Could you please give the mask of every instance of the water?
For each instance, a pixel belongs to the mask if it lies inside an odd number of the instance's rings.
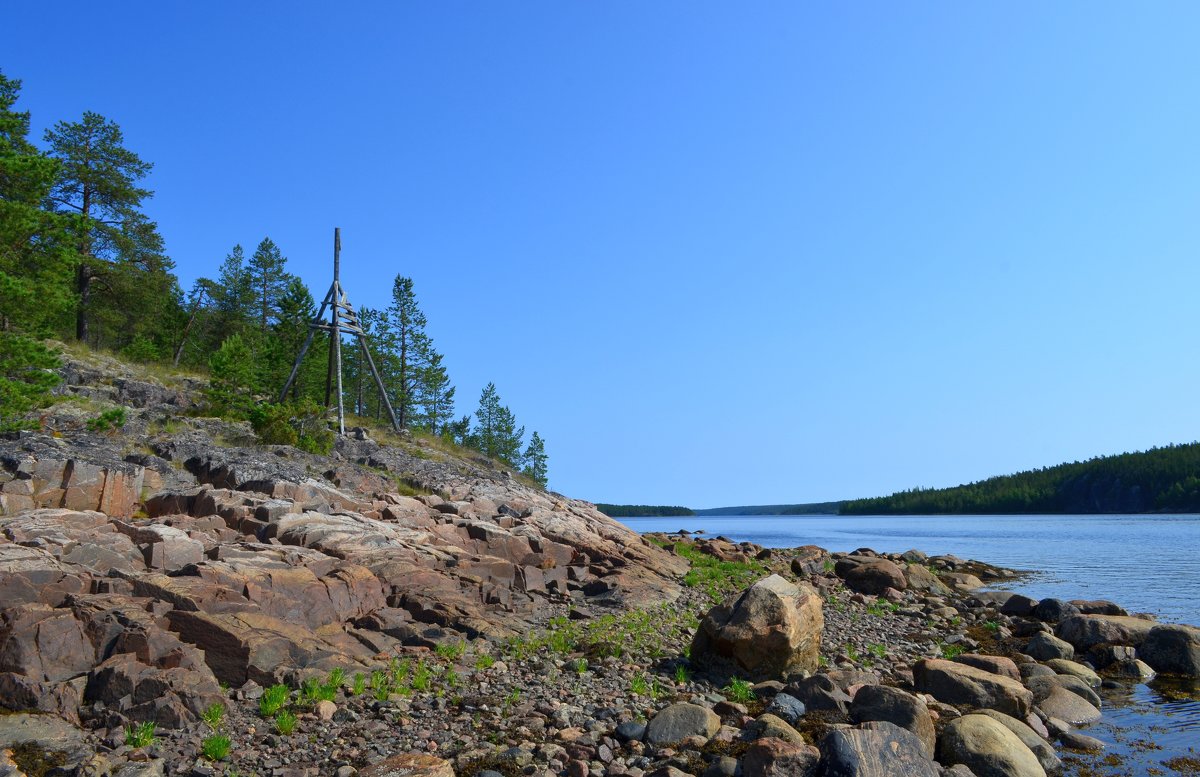
[[[706,516],[620,519],[638,532],[690,530],[771,547],[794,547],[811,543],[835,552],[867,547],[883,553],[918,549],[931,555],[948,554],[1033,573],[1029,577],[1006,587],[1036,598],[1109,599],[1134,612],[1154,613],[1161,621],[1200,624],[1200,515],[1102,515],[1094,516]],[[1146,774],[1165,769],[1161,761],[1200,748],[1200,686],[1156,681],[1108,692],[1104,719],[1088,729],[1088,733],[1105,741],[1125,763],[1112,774]]]

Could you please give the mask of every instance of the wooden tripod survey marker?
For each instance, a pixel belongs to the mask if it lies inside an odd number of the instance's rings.
[[[279,402],[283,402],[297,375],[304,357],[319,329],[330,333],[329,365],[326,378],[325,405],[328,409],[331,404],[331,396],[336,382],[338,433],[345,434],[345,416],[343,398],[341,348],[341,338],[344,333],[354,335],[370,369],[394,429],[400,431],[399,425],[380,376],[370,352],[367,336],[363,329],[359,318],[340,283],[340,228],[334,228],[334,269],[333,282],[322,303],[319,311],[309,326],[309,332],[298,354],[289,377],[281,392]],[[327,308],[331,311],[329,320],[325,321],[325,312]]]

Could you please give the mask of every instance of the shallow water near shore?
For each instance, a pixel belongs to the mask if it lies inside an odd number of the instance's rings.
[[[1200,624],[1200,515],[1039,515],[1031,516],[705,516],[620,519],[638,532],[688,530],[776,548],[815,544],[837,553],[867,547],[883,553],[918,549],[931,555],[950,554],[1032,573],[1026,578],[1003,587],[1037,598],[1110,599],[1132,612],[1153,612],[1161,621]],[[1163,761],[1178,756],[1197,755],[1200,750],[1200,687],[1195,683],[1157,681],[1105,691],[1104,719],[1085,730],[1110,745],[1103,755],[1117,755],[1120,763],[1097,764],[1097,773],[1137,775],[1195,773],[1170,769]]]

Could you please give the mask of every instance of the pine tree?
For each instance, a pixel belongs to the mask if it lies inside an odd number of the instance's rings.
[[[424,365],[420,370],[418,384],[418,401],[421,408],[420,425],[434,434],[440,434],[454,418],[454,402],[455,388],[451,383],[447,372],[442,363],[443,356],[432,349],[431,345]]]
[[[103,279],[101,290],[111,291],[118,285],[112,281],[114,268],[130,272],[159,273],[169,272],[172,266],[163,253],[163,245],[156,226],[141,210],[143,202],[154,193],[138,185],[153,167],[123,146],[123,135],[118,125],[96,113],[86,112],[78,123],[59,122],[44,134],[52,156],[60,162],[57,180],[46,200],[52,208],[73,218],[78,261],[75,269],[76,313],[76,338],[84,342],[90,338],[90,324],[95,304],[92,298],[96,280]],[[129,301],[113,300],[111,307],[129,309]],[[124,289],[137,288],[137,284],[127,282]]]
[[[394,281],[392,303],[386,312],[391,336],[391,350],[394,359],[395,373],[391,386],[393,406],[400,428],[407,428],[412,425],[417,402],[417,389],[422,369],[426,366],[430,345],[425,330],[426,318],[417,305],[412,279],[397,275]]]
[[[473,433],[471,427],[471,419],[470,415],[464,415],[459,419],[450,423],[444,427],[441,433],[443,437],[462,447],[470,447],[473,443]]]
[[[68,220],[42,208],[58,176],[59,162],[40,152],[28,141],[30,114],[13,110],[22,82],[0,74],[0,330],[15,327],[46,333],[56,328],[73,305],[72,280],[75,254],[71,246]]]
[[[548,482],[548,471],[547,467],[548,457],[545,452],[544,443],[538,432],[534,431],[523,456],[524,465],[521,471],[545,489]]]
[[[233,334],[237,329],[241,329],[252,318],[255,298],[251,276],[245,264],[243,247],[239,244],[233,247],[220,266],[213,290],[213,304],[226,335]]]
[[[265,333],[275,316],[279,306],[279,302],[286,290],[290,277],[286,271],[286,259],[277,245],[268,236],[259,244],[248,263],[246,268],[254,300],[255,314],[258,318],[260,331]]]
[[[276,336],[271,340],[278,345],[272,364],[272,374],[267,384],[267,389],[277,394],[289,375],[309,330],[309,326],[316,314],[317,310],[312,294],[300,278],[292,276],[279,301],[277,320],[273,328]],[[293,384],[292,393],[293,400],[316,396],[323,372],[320,363],[306,357]]]
[[[212,410],[222,415],[237,418],[247,418],[254,405],[253,391],[256,383],[254,351],[239,334],[234,334],[225,340],[209,361],[211,375],[208,398]]]
[[[0,431],[6,432],[31,426],[21,417],[28,412],[49,402],[51,389],[60,379],[54,370],[58,365],[58,358],[37,340],[10,332],[0,332]]]
[[[472,445],[489,457],[495,458],[514,466],[520,461],[521,443],[524,434],[524,427],[517,428],[514,414],[507,406],[502,405],[497,391],[493,383],[489,383],[482,392],[479,406],[475,414],[478,424],[470,438]]]

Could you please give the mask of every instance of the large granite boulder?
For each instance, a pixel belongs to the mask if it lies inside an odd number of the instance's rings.
[[[1045,777],[1046,773],[1036,755],[1008,728],[993,718],[980,714],[968,714],[949,722],[938,739],[938,758],[940,763],[947,766],[961,764],[969,767],[976,777]]]
[[[1080,614],[1067,617],[1058,624],[1056,631],[1057,636],[1073,645],[1077,651],[1085,652],[1094,646],[1104,643],[1137,646],[1142,643],[1157,623],[1153,621],[1127,616],[1087,615]]]
[[[1151,629],[1137,651],[1138,657],[1156,671],[1162,673],[1195,677],[1200,676],[1200,630],[1194,627],[1181,625],[1159,625]]]
[[[1025,646],[1024,653],[1040,661],[1058,658],[1070,660],[1074,658],[1075,652],[1071,644],[1050,634],[1043,632],[1035,635]]]
[[[1102,715],[1099,709],[1093,704],[1082,696],[1063,686],[1055,684],[1040,690],[1046,694],[1036,704],[1044,715],[1062,720],[1073,725],[1080,725],[1093,722],[1100,719]]]
[[[886,559],[871,559],[853,566],[845,572],[844,579],[847,588],[855,592],[874,595],[881,595],[888,589],[905,590],[908,584],[903,570],[896,564]]]
[[[944,703],[980,708],[994,709],[1022,720],[1030,710],[1033,700],[1033,694],[1019,682],[1011,678],[982,670],[965,664],[939,659],[922,659],[913,666],[914,685],[917,691],[930,694]]]
[[[919,740],[928,758],[933,758],[936,741],[935,725],[924,700],[898,688],[879,685],[866,685],[855,694],[850,710],[851,719],[857,723],[872,721],[886,721],[912,732]]]
[[[1063,766],[1054,749],[1045,738],[1025,723],[993,710],[980,710],[977,714],[985,715],[999,723],[1016,735],[1035,756],[1047,774],[1056,774],[1060,772]]]
[[[757,582],[734,600],[713,607],[701,623],[693,640],[691,658],[701,662],[714,658],[729,659],[754,680],[777,679],[793,673],[816,671],[818,664],[820,643],[824,622],[820,598],[812,587],[805,583],[792,583],[777,575],[772,575]]]
[[[904,728],[885,721],[872,721],[855,728],[841,728],[830,731],[820,744],[824,777],[936,777],[939,773],[937,765],[931,760],[917,736]]]

